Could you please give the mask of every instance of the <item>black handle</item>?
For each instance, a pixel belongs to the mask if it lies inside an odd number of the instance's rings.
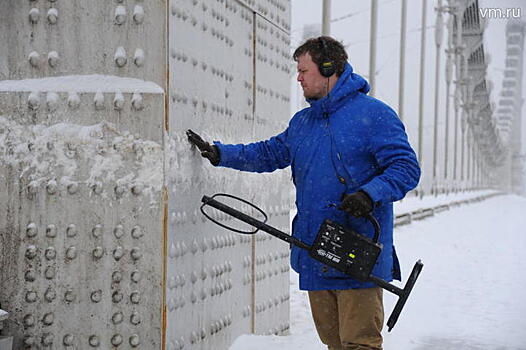
[[[373,217],[371,213],[369,213],[364,216],[373,224],[375,232],[374,234],[373,241],[376,243],[378,243],[380,232],[380,226],[378,222],[374,216]]]

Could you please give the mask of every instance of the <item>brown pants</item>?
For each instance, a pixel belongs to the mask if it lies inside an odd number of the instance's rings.
[[[383,304],[383,293],[381,288],[360,289],[309,291],[308,293],[314,322],[321,341],[328,346],[328,350],[382,350],[382,340],[381,331],[384,319]]]

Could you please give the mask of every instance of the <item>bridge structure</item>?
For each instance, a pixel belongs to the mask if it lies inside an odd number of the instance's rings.
[[[200,211],[201,196],[222,192],[237,195],[258,204],[269,216],[269,224],[289,233],[289,215],[294,203],[289,169],[270,174],[252,174],[211,167],[186,140],[185,130],[192,129],[208,139],[236,143],[265,139],[284,130],[290,117],[290,79],[296,72],[291,57],[291,4],[289,0],[91,0],[8,0],[0,11],[0,71],[0,309],[8,311],[1,314],[1,335],[11,338],[14,349],[227,349],[238,336],[246,333],[283,335],[289,333],[289,247],[266,234],[240,235],[222,229],[205,218]],[[493,106],[487,72],[488,56],[483,43],[485,27],[476,0],[437,2],[437,11],[430,11],[448,37],[444,47],[437,33],[436,50],[447,59],[439,75],[446,98],[439,102],[446,106],[431,125],[436,129],[433,139],[423,141],[420,156],[424,170],[421,184],[411,195],[423,196],[488,189],[521,191],[520,140],[524,23],[510,21],[504,87],[498,109]],[[418,150],[416,113],[403,113],[414,145]],[[210,217],[225,225],[234,224],[229,216],[211,211]]]

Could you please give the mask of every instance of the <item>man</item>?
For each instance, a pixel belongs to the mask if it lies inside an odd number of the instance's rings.
[[[189,139],[212,164],[252,172],[269,172],[290,166],[296,190],[297,214],[293,220],[292,235],[308,244],[312,244],[320,226],[325,219],[330,219],[369,237],[373,237],[374,227],[363,217],[370,212],[381,225],[380,241],[384,247],[373,270],[374,275],[386,280],[400,279],[400,270],[393,244],[393,202],[401,199],[418,184],[420,171],[415,154],[408,142],[403,125],[393,110],[381,101],[367,95],[369,86],[365,79],[354,73],[342,44],[330,37],[311,38],[297,48],[293,56],[297,63],[298,81],[310,106],[296,113],[285,131],[268,140],[244,145],[229,145],[218,142],[210,145],[190,130],[186,131]],[[370,282],[360,282],[311,258],[306,251],[293,246],[291,253],[291,265],[299,274],[300,289],[308,291],[313,318],[321,341],[331,349],[382,349],[383,304],[382,289]]]

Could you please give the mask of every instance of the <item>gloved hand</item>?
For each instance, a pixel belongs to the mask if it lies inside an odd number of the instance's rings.
[[[363,191],[359,191],[351,194],[343,194],[342,199],[342,203],[338,207],[339,210],[342,210],[355,217],[363,217],[367,214],[371,212],[373,208],[373,202],[369,195]]]
[[[192,131],[189,128],[186,132],[189,142],[193,144],[198,148],[201,153],[201,156],[208,159],[212,165],[217,166],[220,161],[220,157],[218,148],[214,145],[210,145],[209,143],[205,141],[197,134]]]

